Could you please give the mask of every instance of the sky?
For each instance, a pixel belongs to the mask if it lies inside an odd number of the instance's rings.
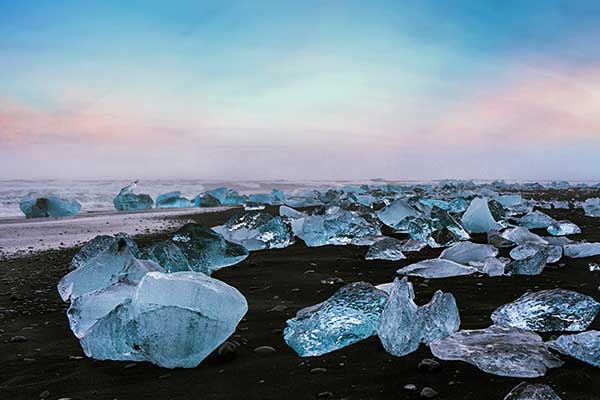
[[[130,178],[267,179],[493,179],[535,180],[540,179],[600,180],[600,1],[536,0],[271,1],[263,0],[126,1],[0,0],[0,179]]]

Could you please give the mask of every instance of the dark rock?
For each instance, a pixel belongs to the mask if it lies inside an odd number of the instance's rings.
[[[435,372],[440,371],[441,367],[440,363],[435,360],[431,359],[424,359],[419,362],[418,367],[419,371],[426,372]]]
[[[422,389],[419,395],[421,399],[430,399],[434,398],[438,396],[438,392],[431,388],[427,387],[426,387]]]
[[[254,352],[259,355],[268,355],[273,354],[277,352],[273,347],[267,346],[261,346],[254,349]]]

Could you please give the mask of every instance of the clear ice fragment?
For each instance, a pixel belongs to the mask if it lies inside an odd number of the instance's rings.
[[[409,265],[398,270],[396,272],[401,275],[417,276],[425,278],[442,278],[469,275],[478,271],[476,268],[462,265],[452,261],[443,259],[428,259],[430,260],[425,260]]]

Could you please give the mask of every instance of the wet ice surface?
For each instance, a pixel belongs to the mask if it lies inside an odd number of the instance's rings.
[[[595,330],[569,335],[563,335],[546,343],[549,347],[569,356],[573,357],[596,367],[600,367],[600,332]]]
[[[522,382],[514,388],[511,391],[503,400],[562,400],[554,391],[550,386],[542,384],[537,384],[525,382]]]
[[[0,220],[0,248],[5,256],[15,256],[26,251],[41,251],[51,249],[72,247],[90,240],[99,235],[114,235],[122,232],[131,235],[162,231],[166,229],[183,225],[184,221],[179,221],[167,218],[178,216],[228,210],[227,206],[218,208],[206,209],[195,208],[182,210],[151,210],[125,213],[117,212],[104,212],[81,214],[75,217],[65,218],[47,218],[26,220],[22,218],[15,218]]]

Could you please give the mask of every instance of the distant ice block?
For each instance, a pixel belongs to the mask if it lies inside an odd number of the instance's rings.
[[[274,205],[279,205],[284,203],[286,199],[286,195],[281,191],[277,189],[273,189],[271,193],[260,193],[250,194],[247,201],[256,203]]]
[[[245,298],[234,288],[222,282],[200,273],[190,272],[179,272],[171,274],[152,272],[145,275],[139,284],[130,300],[124,301],[90,327],[80,339],[80,343],[86,356],[101,360],[119,360],[148,361],[165,368],[194,368],[231,335],[248,308]]]
[[[564,363],[549,351],[544,344],[541,337],[533,332],[511,327],[493,325],[485,329],[471,330],[461,330],[447,337],[433,341],[430,345],[430,350],[435,357],[444,360],[458,360],[467,362],[488,373],[501,376],[528,378],[543,376],[549,368],[558,368]]]
[[[191,267],[194,271],[201,272],[209,275],[215,270],[236,264],[244,260],[249,254],[247,249],[241,245],[227,241],[223,236],[199,224],[192,223],[188,223],[181,228],[172,236],[171,240],[181,251],[187,259]]]
[[[181,191],[175,191],[159,195],[156,200],[156,208],[187,208],[193,206],[190,200],[181,196]]]
[[[252,211],[241,214],[233,215],[225,224],[211,228],[216,232],[223,235],[226,240],[242,245],[250,251],[288,247],[294,243],[292,229],[281,217],[258,211]]]
[[[392,228],[396,228],[402,221],[409,217],[413,217],[418,215],[418,212],[403,199],[399,199],[394,201],[387,206],[383,209],[377,212],[378,219],[386,225]]]
[[[472,274],[478,271],[476,268],[459,264],[450,260],[440,259],[431,259],[418,262],[399,269],[396,272],[401,275],[417,276],[425,278],[443,278],[468,275]]]
[[[581,233],[581,229],[575,224],[570,221],[566,220],[557,221],[548,226],[547,229],[548,233],[554,236],[561,236],[577,234]]]
[[[481,198],[476,198],[471,201],[469,206],[462,217],[462,223],[469,232],[476,233],[485,233],[494,230],[502,229],[502,225],[495,221],[491,214],[487,199]]]
[[[531,232],[527,229],[522,227],[518,227],[514,228],[509,228],[502,232],[502,237],[513,242],[517,244],[531,243],[540,244],[548,244],[548,241],[535,234]]]
[[[346,245],[351,243],[354,239],[366,236],[381,235],[380,226],[375,223],[368,221],[361,216],[355,213],[334,207],[323,215],[313,215],[293,220],[292,227],[294,234],[302,239],[308,247],[314,247],[328,245]]]
[[[562,246],[554,245],[545,245],[530,243],[526,243],[516,247],[510,251],[510,256],[515,260],[523,260],[536,254],[541,251],[546,251],[548,256],[546,262],[549,263],[555,263],[559,261],[562,257],[563,251]]]
[[[397,239],[388,237],[378,241],[371,245],[368,250],[365,257],[366,260],[381,260],[396,261],[407,258],[402,251],[404,243]]]
[[[31,193],[21,199],[19,205],[20,208],[27,218],[58,217],[65,217],[77,215],[81,209],[81,205],[77,200],[63,199],[52,195],[44,196],[33,193]]]
[[[519,226],[529,229],[547,228],[550,225],[555,222],[555,219],[542,212],[536,210],[526,215],[518,220]]]
[[[95,237],[86,243],[72,259],[70,265],[72,270],[79,268],[102,252],[108,249],[116,242],[120,239],[122,239],[131,252],[134,257],[139,258],[139,250],[137,245],[134,240],[124,233],[119,233],[114,236],[106,235],[100,235]]]
[[[449,260],[460,264],[467,265],[470,263],[483,263],[488,257],[496,257],[498,254],[498,249],[491,245],[479,244],[466,241],[464,242],[460,242],[446,249],[440,254],[440,258]]]
[[[564,256],[571,258],[582,258],[595,256],[600,255],[600,242],[596,242],[592,243],[578,243],[568,244],[563,246]]]
[[[381,315],[377,333],[383,346],[388,353],[397,356],[403,356],[416,350],[420,343],[428,344],[434,340],[445,337],[458,330],[460,325],[460,319],[454,296],[437,290],[429,304],[419,307],[415,304],[412,284],[405,278],[401,280],[396,278],[391,286],[389,299]]]
[[[357,282],[341,287],[332,297],[319,304],[299,310],[294,318],[288,320],[284,333],[284,341],[302,357],[322,355],[342,348],[367,338],[375,334],[381,314],[388,298],[387,293],[377,289],[369,283]]]
[[[223,187],[222,187],[207,191],[204,194],[208,195],[218,200],[221,205],[240,205],[246,201],[246,197],[242,196],[235,190]]]
[[[186,271],[192,271],[192,268],[186,256],[174,242],[170,241],[162,241],[151,245],[142,252],[141,258],[151,260],[162,266],[167,273]]]
[[[306,216],[306,214],[295,209],[285,205],[281,205],[279,209],[279,212],[280,216],[285,217],[292,219],[294,219],[301,218]]]
[[[535,384],[526,382],[522,382],[510,391],[504,398],[504,400],[562,400],[554,391],[551,387],[544,384]]]
[[[576,292],[562,289],[552,289],[526,293],[516,300],[500,307],[493,312],[491,318],[495,324],[515,327],[539,332],[562,331],[581,331],[586,329],[592,322],[600,309],[600,304],[590,297]]]
[[[107,249],[90,260],[82,266],[70,272],[61,279],[58,284],[58,290],[61,297],[64,301],[75,298],[95,290],[106,288],[118,282],[136,284],[146,273],[154,271],[163,271],[162,267],[153,261],[136,259],[133,255],[125,239],[120,238]]]
[[[132,192],[136,188],[138,180],[131,184],[121,189],[118,195],[113,199],[113,203],[116,210],[121,211],[132,211],[148,209],[153,208],[154,202],[151,197],[147,194],[136,194]]]
[[[596,367],[600,367],[600,331],[592,330],[576,334],[568,335],[562,335],[557,338],[546,343],[547,346],[560,352],[561,353],[587,363]]]
[[[600,198],[590,198],[592,199],[588,199],[581,205],[584,210],[586,216],[591,217],[600,217]]]

